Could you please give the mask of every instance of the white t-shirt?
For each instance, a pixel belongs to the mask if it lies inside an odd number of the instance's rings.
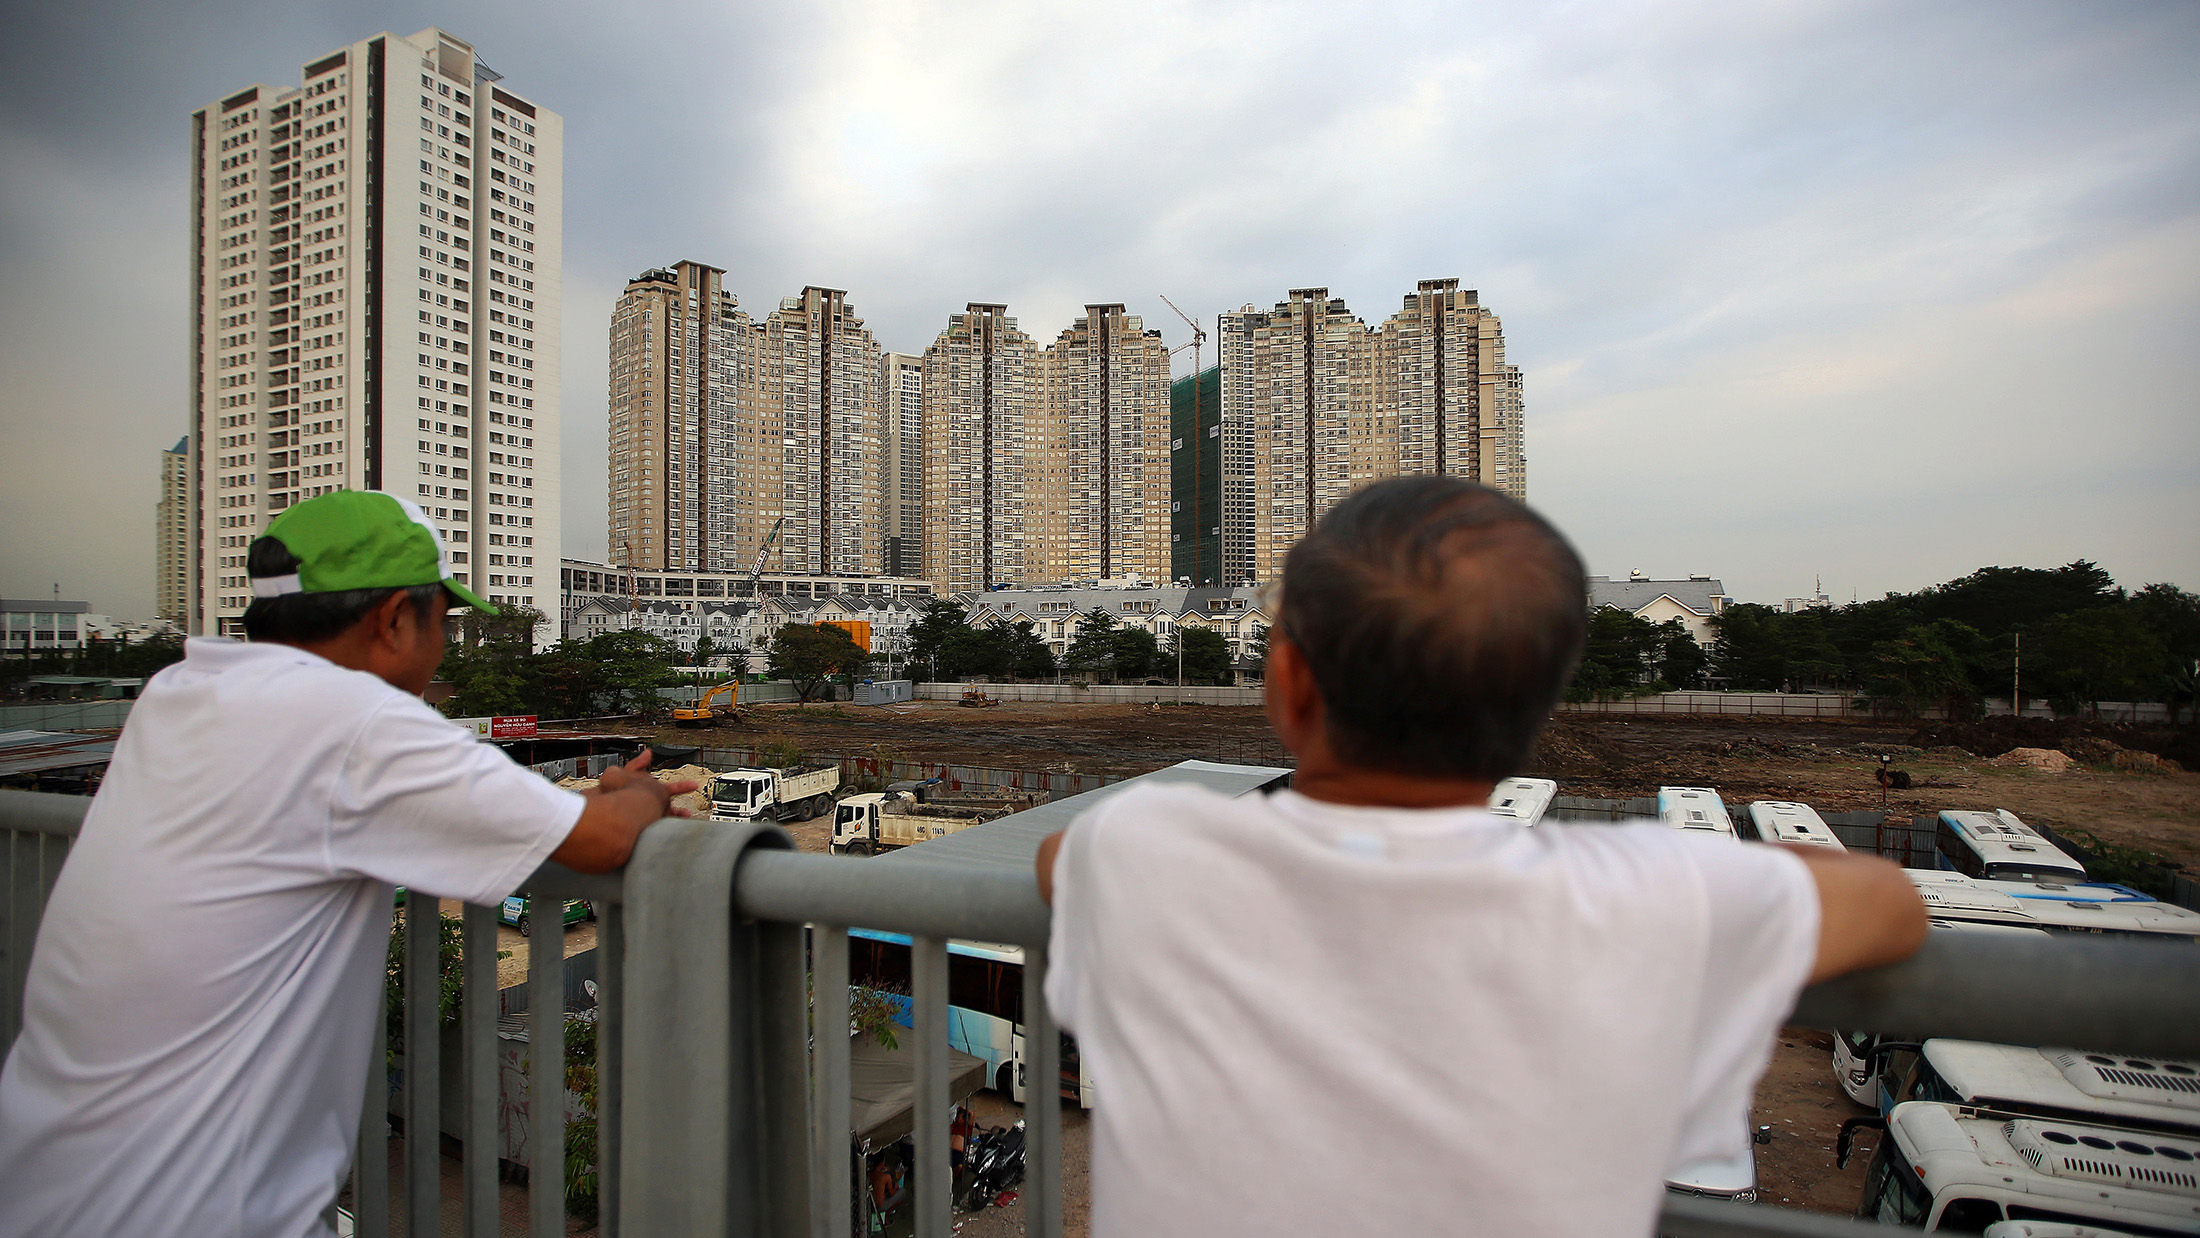
[[[348,1172],[366,1084],[372,1029],[381,1012],[393,886],[494,905],[564,841],[584,803],[379,679],[289,646],[193,638],[182,662],[153,677],[136,705],[46,910],[28,972],[23,1029],[0,1075],[0,1237],[91,1235],[291,1238],[328,1232],[321,1218]]]
[[[1228,799],[1194,788],[1161,785],[1114,796],[1072,825],[1057,859],[1047,999],[1084,1054],[1095,1086],[1092,1226],[1094,1235],[1346,1234],[1649,1235],[1669,1171],[1694,1161],[1746,1156],[1751,1093],[1815,957],[1819,905],[1806,866],[1776,848],[1692,836],[1657,825],[1524,827],[1481,810],[1350,809],[1289,793]]]

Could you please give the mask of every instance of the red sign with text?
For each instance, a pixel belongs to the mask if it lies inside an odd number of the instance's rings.
[[[489,737],[495,739],[535,738],[537,734],[537,715],[499,716],[491,718]]]

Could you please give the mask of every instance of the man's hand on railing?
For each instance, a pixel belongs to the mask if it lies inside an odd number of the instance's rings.
[[[627,862],[643,829],[666,816],[690,816],[687,810],[672,806],[673,797],[699,789],[699,783],[689,780],[663,782],[647,773],[652,754],[646,749],[625,765],[606,768],[594,789],[582,793],[586,802],[581,816],[562,844],[548,858],[577,872],[600,873],[620,868]]]

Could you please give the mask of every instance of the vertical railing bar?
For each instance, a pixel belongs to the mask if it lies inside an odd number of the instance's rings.
[[[1026,1083],[1027,1136],[1032,1155],[1025,1229],[1030,1238],[1058,1238],[1062,1225],[1060,1061],[1060,1034],[1044,999],[1047,953],[1044,945],[1026,946],[1023,999],[1026,1022],[1028,1072]]]
[[[813,1072],[812,1187],[811,1231],[813,1238],[843,1238],[852,1233],[854,1176],[851,1158],[853,1144],[849,1018],[849,945],[846,927],[818,925],[812,928],[813,1043],[815,1056]]]
[[[530,1172],[530,1231],[534,1238],[563,1238],[565,1182],[564,957],[564,900],[530,895],[529,974],[530,1064],[528,1094],[528,1148]]]
[[[38,843],[37,849],[40,874],[40,905],[41,910],[50,898],[61,871],[62,866],[74,842],[74,836],[47,834],[37,835]]]
[[[598,907],[598,942],[596,951],[599,988],[597,999],[597,1102],[596,1107],[599,1231],[602,1238],[617,1238],[620,1189],[618,1169],[622,1135],[621,1122],[624,969],[625,933],[623,904],[615,903]]]
[[[468,904],[463,909],[462,1069],[465,1092],[463,1183],[464,1231],[468,1238],[499,1238],[497,1128],[499,1072],[497,1066],[497,912],[490,907]]]
[[[405,911],[406,957],[403,1028],[405,1051],[404,1090],[406,1217],[409,1234],[436,1234],[440,1215],[440,1038],[440,901],[416,890],[407,892]]]
[[[757,1110],[761,1123],[760,1155],[762,1216],[760,1233],[796,1236],[809,1230],[814,1168],[803,1135],[812,1128],[809,1079],[810,1040],[805,926],[799,923],[761,922],[755,926],[757,946],[757,1058],[761,1071]]]
[[[45,902],[40,894],[38,855],[42,845],[40,834],[14,831],[9,838],[6,897],[9,907],[5,946],[5,998],[6,1043],[10,1048],[21,1029],[26,982],[33,949]]]
[[[20,919],[29,918],[35,923],[44,909],[19,905],[15,898],[14,874],[18,866],[17,852],[29,835],[9,830],[0,840],[0,1058],[10,1050],[19,1031],[24,977],[19,971],[18,946],[14,931]]]
[[[948,1024],[948,957],[944,938],[916,936],[912,944],[912,981],[914,1037],[914,1104],[913,1119],[916,1163],[911,1176],[916,1238],[949,1238],[951,1231],[951,1171],[948,1154]]]
[[[387,1238],[389,1231],[389,1180],[387,1118],[389,1102],[387,1040],[387,1018],[381,1002],[377,1002],[372,1022],[371,1047],[364,1084],[365,1092],[352,1177],[355,1238]]]

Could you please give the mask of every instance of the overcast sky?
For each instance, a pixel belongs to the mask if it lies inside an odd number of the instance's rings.
[[[1457,276],[1503,317],[1509,358],[1525,370],[1531,498],[1574,536],[1595,573],[1716,574],[1738,598],[1774,602],[1823,582],[1838,601],[1930,585],[1980,566],[2099,561],[2124,584],[2200,581],[2200,6],[2188,3],[1086,4],[457,4],[153,3],[17,7],[0,50],[0,542],[0,595],[77,597],[125,618],[149,614],[159,451],[186,432],[188,114],[245,83],[294,84],[305,61],[368,34],[444,25],[529,96],[565,115],[565,553],[604,554],[606,333],[612,300],[631,274],[688,257],[717,266],[752,311],[813,283],[844,288],[887,348],[919,352],[967,300],[1002,301],[1044,342],[1089,302],[1123,301],[1177,345],[1189,337],[1157,292],[1202,317],[1320,284],[1378,323],[1422,277]]]

